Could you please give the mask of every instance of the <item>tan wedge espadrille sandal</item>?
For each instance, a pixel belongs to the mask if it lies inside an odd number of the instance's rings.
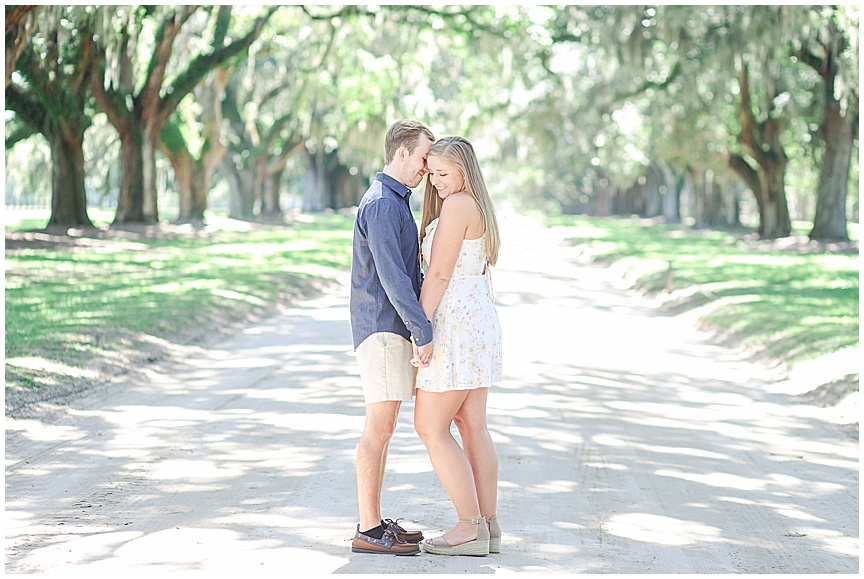
[[[489,546],[489,553],[500,553],[502,531],[497,519],[497,515],[493,515],[486,520],[489,528],[490,537]]]
[[[475,540],[455,545],[450,545],[443,537],[437,537],[433,539],[427,539],[421,543],[423,550],[431,554],[450,555],[483,556],[488,555],[489,551],[489,530],[485,518],[481,517],[479,519],[459,520],[460,523],[466,523],[474,525],[478,525],[478,532]]]

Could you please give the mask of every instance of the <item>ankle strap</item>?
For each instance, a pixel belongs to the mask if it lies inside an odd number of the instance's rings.
[[[480,518],[476,519],[470,519],[466,520],[460,519],[457,521],[461,523],[466,523],[474,525],[479,525],[482,521],[483,523],[483,517],[481,516]]]
[[[490,521],[494,519],[497,519],[497,514],[486,518],[487,521]]]

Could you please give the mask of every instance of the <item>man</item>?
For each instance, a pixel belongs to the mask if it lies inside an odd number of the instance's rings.
[[[360,201],[356,218],[354,233],[350,307],[352,331],[366,407],[366,420],[357,449],[355,468],[360,520],[352,545],[352,552],[412,555],[418,552],[423,533],[407,531],[390,519],[383,519],[380,505],[387,452],[402,402],[413,399],[416,368],[410,363],[415,351],[420,364],[428,364],[432,354],[432,327],[419,303],[421,279],[418,255],[418,230],[409,205],[410,189],[418,186],[427,171],[426,158],[434,139],[432,132],[418,121],[400,120],[391,126],[385,138],[385,165]]]

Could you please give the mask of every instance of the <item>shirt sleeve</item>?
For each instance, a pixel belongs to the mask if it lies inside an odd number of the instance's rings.
[[[395,203],[382,199],[371,203],[367,207],[367,237],[368,245],[374,261],[376,270],[386,295],[411,334],[417,346],[422,346],[432,341],[432,323],[427,319],[414,290],[411,278],[402,257],[400,238],[400,223],[402,219],[402,210]]]

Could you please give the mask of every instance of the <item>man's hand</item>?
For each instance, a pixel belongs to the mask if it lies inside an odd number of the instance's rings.
[[[412,343],[414,356],[410,363],[416,367],[428,367],[432,356],[433,348],[432,342],[419,347]]]

